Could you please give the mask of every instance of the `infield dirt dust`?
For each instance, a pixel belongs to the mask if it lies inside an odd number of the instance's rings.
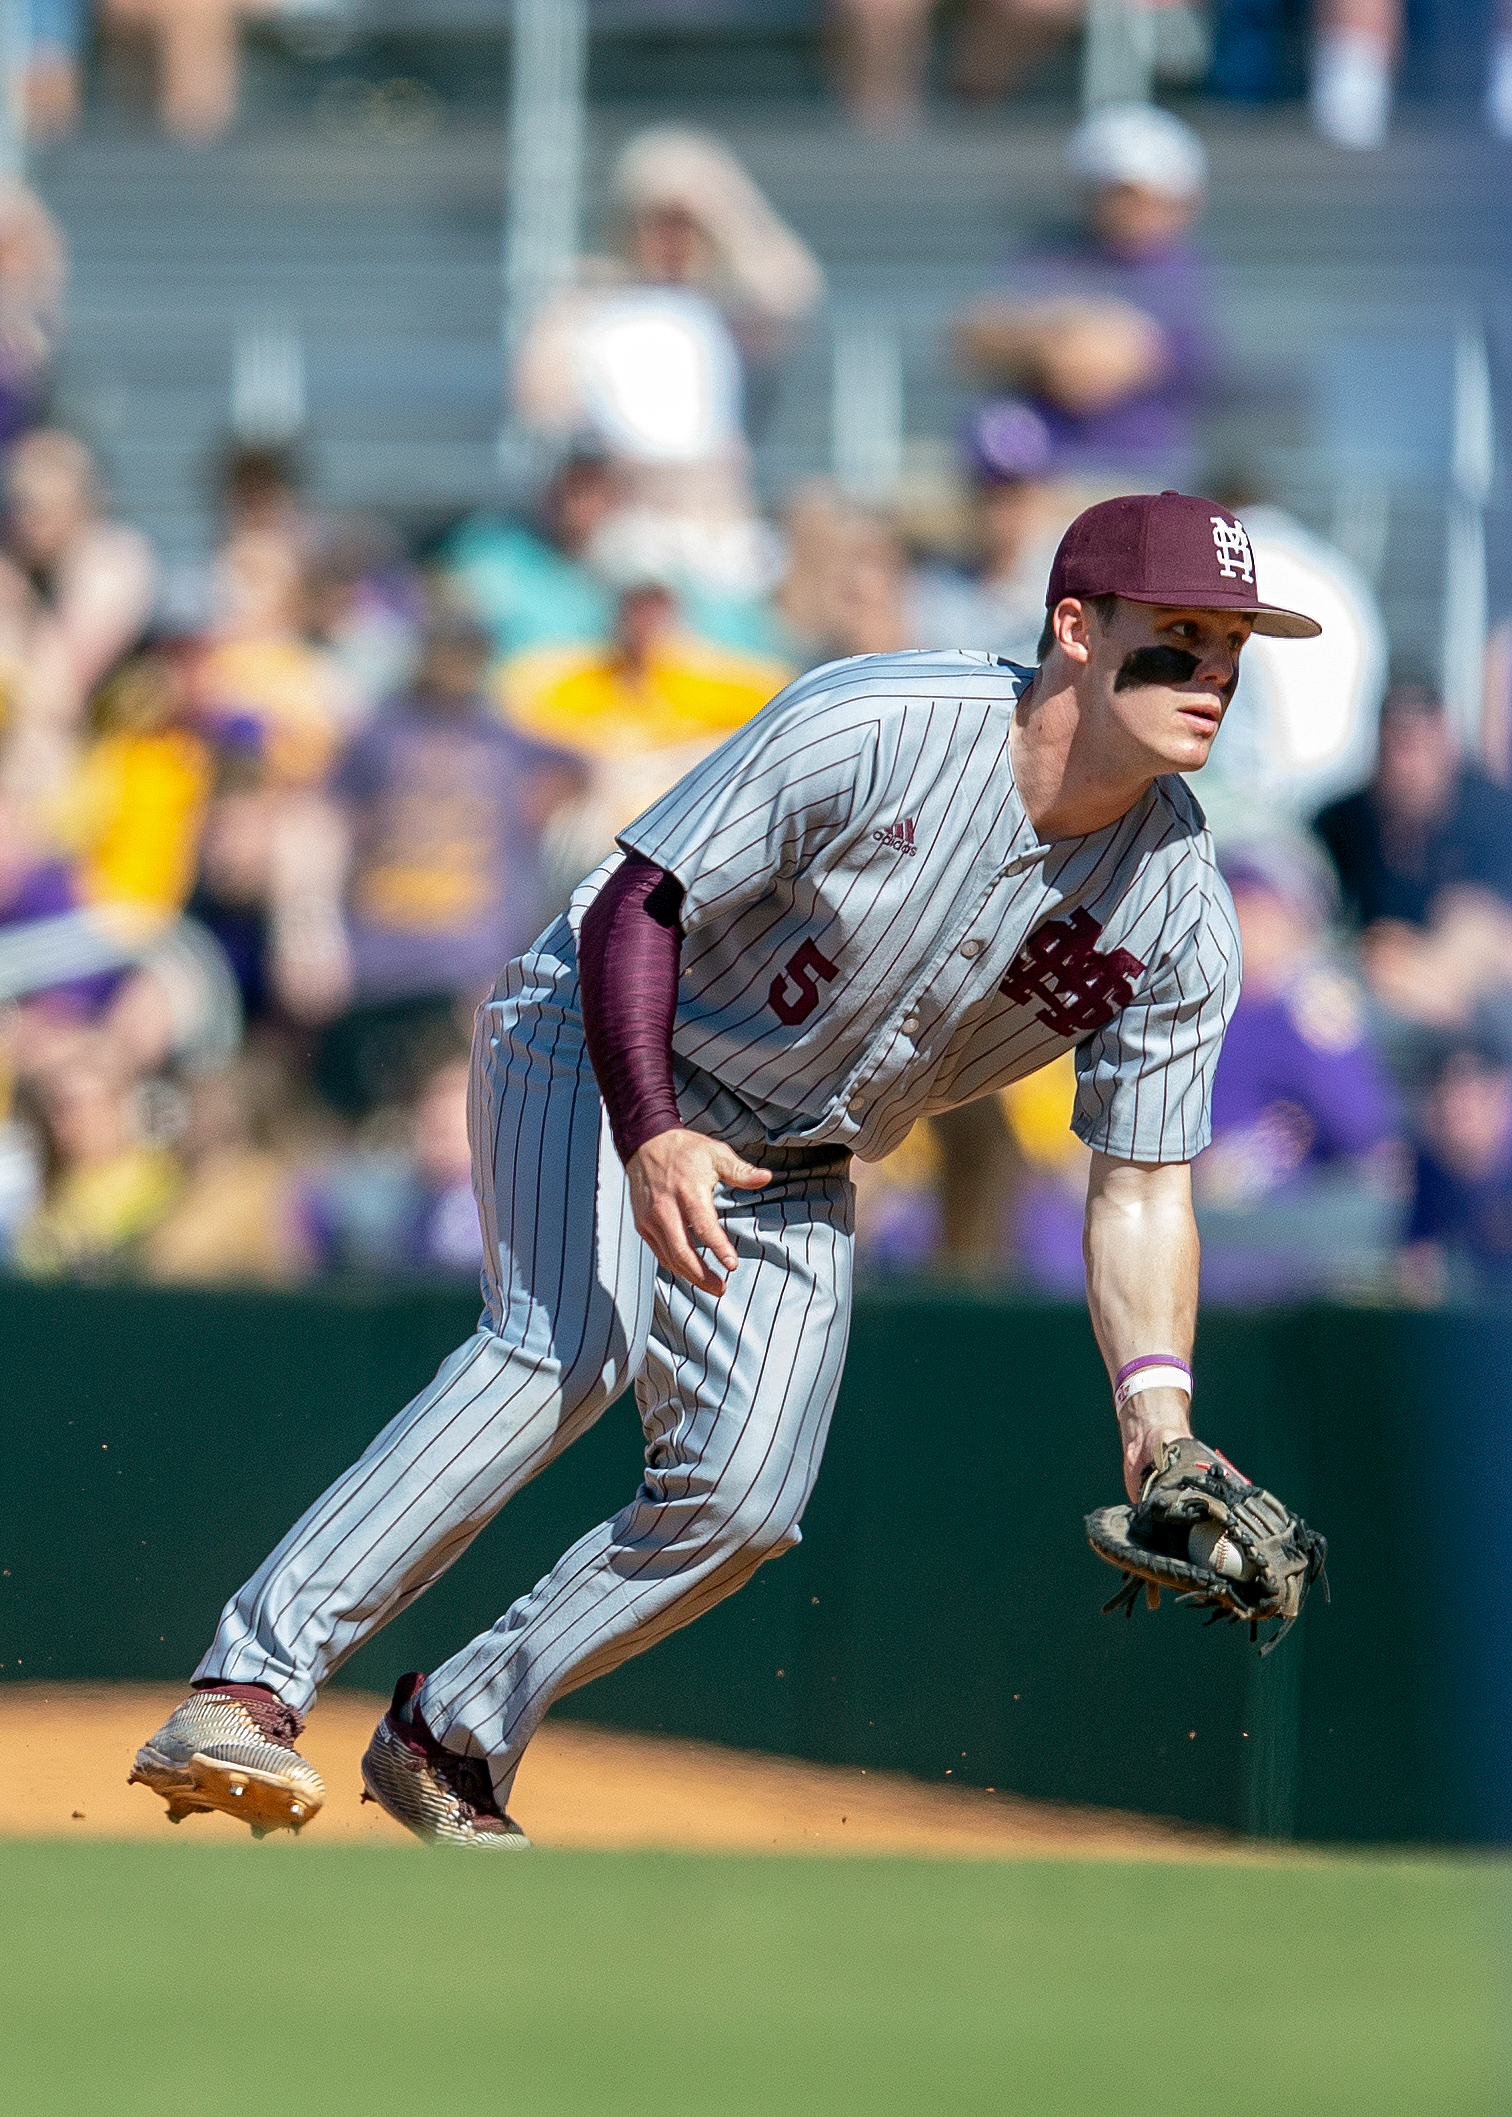
[[[969,1858],[1080,1857],[1164,1859],[1255,1856],[1255,1849],[1217,1833],[1116,1811],[1084,1808],[746,1752],[670,1737],[644,1736],[563,1719],[546,1723],[531,1745],[509,1807],[542,1847],[891,1854]],[[160,1798],[126,1783],[136,1749],[184,1697],[182,1687],[6,1684],[0,1687],[0,1836],[241,1838],[244,1829],[232,1819],[205,1813],[170,1827]],[[325,1779],[328,1801],[310,1829],[322,1842],[414,1843],[374,1805],[361,1805],[358,1761],[386,1700],[334,1687],[317,1706],[299,1746]]]

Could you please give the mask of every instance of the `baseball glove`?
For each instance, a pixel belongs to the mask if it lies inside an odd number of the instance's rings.
[[[1131,1613],[1142,1587],[1151,1610],[1159,1607],[1160,1589],[1171,1588],[1178,1602],[1213,1610],[1209,1622],[1246,1622],[1262,1656],[1277,1646],[1300,1614],[1308,1589],[1320,1579],[1327,1598],[1326,1540],[1272,1494],[1250,1483],[1215,1449],[1189,1436],[1165,1442],[1145,1479],[1138,1505],[1103,1508],[1085,1517],[1086,1534],[1096,1554],[1125,1573],[1124,1584],[1103,1608]],[[1260,1645],[1259,1625],[1275,1619],[1278,1628]]]

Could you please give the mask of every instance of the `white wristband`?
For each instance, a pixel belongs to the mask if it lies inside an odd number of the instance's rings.
[[[1115,1410],[1121,1411],[1127,1402],[1138,1393],[1157,1388],[1175,1388],[1191,1398],[1193,1387],[1191,1371],[1183,1365],[1142,1365],[1120,1378],[1114,1393]]]

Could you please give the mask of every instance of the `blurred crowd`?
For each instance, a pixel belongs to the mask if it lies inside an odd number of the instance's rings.
[[[1496,137],[1512,138],[1512,0],[1494,0],[1487,11],[1418,10],[1411,17],[1404,0],[1322,0],[1309,12],[1279,0],[973,0],[943,8],[934,0],[812,0],[812,22],[823,29],[835,91],[856,124],[875,132],[894,132],[919,122],[931,73],[936,16],[944,16],[943,86],[966,104],[992,103],[1017,87],[1041,60],[1085,34],[1099,44],[1084,62],[1096,102],[1147,89],[1156,80],[1205,87],[1209,93],[1249,104],[1307,91],[1316,130],[1335,145],[1362,150],[1380,147],[1388,133],[1410,26],[1417,43],[1484,40],[1480,69],[1486,123]],[[87,58],[96,52],[119,98],[151,101],[165,131],[192,146],[220,137],[237,116],[242,32],[251,24],[280,29],[313,50],[337,51],[367,28],[363,0],[97,0],[17,0],[17,22],[29,42],[24,85],[30,135],[44,142],[67,134],[78,120]],[[718,25],[726,18],[715,0],[640,0],[635,16],[644,28]],[[433,27],[431,12],[417,3],[412,27]],[[405,27],[403,10],[389,9],[389,26]]]
[[[1379,149],[1388,135],[1410,21],[1404,0],[1319,0],[1311,10],[1290,9],[1284,0],[1014,0],[970,0],[958,9],[940,10],[933,0],[830,0],[838,85],[860,123],[886,132],[918,122],[930,63],[931,17],[945,11],[953,20],[945,74],[950,91],[967,103],[991,102],[1015,87],[1048,52],[1084,34],[1100,39],[1107,52],[1084,60],[1084,84],[1117,94],[1119,73],[1203,87],[1212,94],[1247,103],[1264,103],[1301,89],[1304,69],[1312,119],[1318,134],[1336,145],[1357,150]],[[1481,74],[1485,122],[1495,137],[1512,138],[1512,3],[1495,0],[1485,16],[1459,17],[1441,10],[1433,28],[1440,39],[1486,38]],[[1301,67],[1292,48],[1298,29],[1306,26],[1310,48]],[[1411,24],[1420,39],[1427,24],[1420,17]]]
[[[813,482],[765,514],[750,483],[751,437],[825,284],[817,261],[717,139],[665,128],[632,139],[613,173],[613,244],[533,321],[509,379],[513,420],[542,468],[527,505],[458,522],[419,551],[383,519],[331,513],[309,494],[297,449],[229,442],[213,468],[217,539],[203,565],[166,576],[146,538],[117,518],[89,447],[46,419],[66,281],[63,247],[40,205],[18,186],[0,200],[0,1258],[21,1274],[285,1284],[336,1273],[475,1275],[481,1259],[467,1148],[471,1017],[500,965],[552,916],[629,820],[802,669],[851,653],[962,645],[1034,662],[1050,552],[1075,513],[1112,492],[1211,482],[1203,423],[1224,376],[1224,329],[1199,239],[1207,168],[1198,136],[1164,111],[1110,105],[1070,136],[1066,177],[1080,225],[1013,258],[953,328],[977,395],[949,474],[877,506]],[[1506,634],[1492,640],[1483,728],[1457,735],[1423,671],[1392,670],[1371,586],[1343,555],[1233,475],[1216,494],[1244,513],[1268,594],[1324,620],[1316,643],[1252,642],[1215,758],[1200,782],[1243,930],[1245,989],[1216,1080],[1214,1142],[1195,1167],[1209,1293],[1228,1300],[1503,1298],[1512,1292],[1512,664]],[[982,1104],[921,1124],[889,1162],[857,1170],[860,1256],[871,1271],[932,1270],[1068,1294],[1078,1290],[1085,1153],[1070,1132],[1070,1059]]]

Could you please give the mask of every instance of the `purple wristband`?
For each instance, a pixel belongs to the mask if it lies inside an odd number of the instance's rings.
[[[1193,1377],[1190,1365],[1178,1356],[1170,1354],[1152,1354],[1139,1357],[1125,1364],[1114,1377],[1114,1400],[1116,1410],[1121,1410],[1133,1395],[1158,1387],[1173,1387],[1184,1390],[1190,1398],[1193,1388]]]

